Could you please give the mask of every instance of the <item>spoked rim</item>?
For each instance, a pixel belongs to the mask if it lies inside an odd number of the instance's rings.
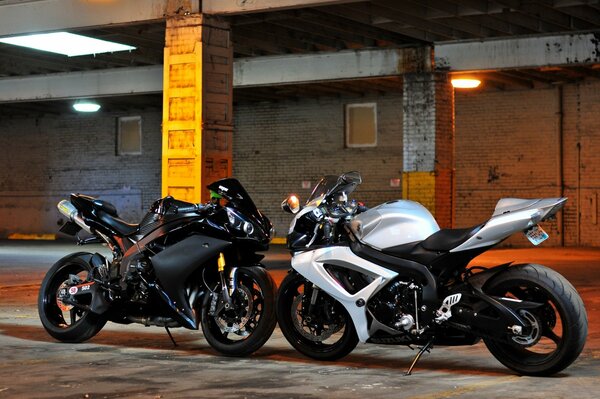
[[[58,297],[62,290],[68,290],[71,285],[69,283],[73,275],[78,277],[82,281],[87,281],[89,271],[80,265],[74,264],[69,264],[57,271],[52,278],[47,290],[44,292],[43,301],[43,307],[46,317],[51,324],[57,328],[64,329],[68,329],[77,325],[86,315],[88,311],[71,304],[65,303]],[[77,298],[82,305],[90,305],[92,296],[91,293],[88,295],[79,295]]]
[[[238,287],[231,297],[233,305],[230,309],[223,309],[216,315],[208,317],[208,325],[214,338],[225,344],[231,344],[246,340],[255,332],[263,316],[264,306],[264,294],[258,282],[251,276],[238,272]],[[215,292],[221,297],[221,286],[218,285]]]
[[[510,343],[502,343],[495,340],[493,344],[507,356],[517,362],[532,366],[544,364],[559,354],[564,347],[566,342],[564,323],[565,318],[564,311],[560,308],[558,300],[548,291],[532,281],[507,281],[494,288],[494,293],[506,298],[542,303],[542,307],[535,309],[523,309],[519,311],[520,316],[529,323],[527,327],[520,335],[513,336]]]

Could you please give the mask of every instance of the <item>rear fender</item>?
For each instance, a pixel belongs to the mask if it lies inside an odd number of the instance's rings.
[[[483,291],[486,284],[489,280],[497,274],[507,269],[513,262],[509,262],[504,264],[498,265],[488,269],[482,272],[474,274],[467,278],[466,281],[469,285],[478,290]]]

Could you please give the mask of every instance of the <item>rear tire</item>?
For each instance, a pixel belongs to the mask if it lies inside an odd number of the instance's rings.
[[[522,313],[524,318],[532,321],[532,336],[522,339],[522,343],[509,343],[485,338],[484,342],[494,357],[507,367],[521,374],[541,376],[551,375],[564,369],[576,360],[583,349],[587,335],[588,323],[583,301],[573,286],[561,275],[555,271],[540,265],[527,264],[511,267],[492,278],[483,289],[487,294],[545,303],[543,307]]]
[[[107,321],[104,316],[87,311],[62,303],[57,296],[59,289],[67,283],[70,275],[77,275],[81,280],[85,281],[92,268],[83,258],[92,254],[82,253],[66,256],[50,268],[42,282],[38,298],[38,313],[43,326],[50,335],[59,341],[71,343],[77,343],[85,341],[96,335],[103,327]],[[91,293],[89,299],[84,296],[79,296],[88,306],[91,302]]]
[[[285,337],[294,348],[303,354],[314,359],[332,361],[343,357],[350,353],[356,346],[358,342],[358,338],[353,322],[345,308],[337,301],[320,289],[316,301],[316,308],[310,315],[305,312],[307,305],[310,301],[314,285],[295,272],[291,272],[285,277],[280,286],[277,302],[277,314],[279,325]]]

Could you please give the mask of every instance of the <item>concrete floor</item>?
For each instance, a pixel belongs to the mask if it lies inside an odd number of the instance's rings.
[[[172,332],[179,345],[174,349],[164,330],[156,327],[122,326],[109,323],[95,338],[84,344],[65,344],[56,342],[43,330],[37,316],[36,301],[39,284],[46,270],[61,256],[80,249],[70,244],[50,242],[0,242],[0,398],[171,398],[194,397],[245,398],[392,398],[485,398],[500,397],[523,398],[597,398],[600,379],[600,249],[555,249],[495,250],[478,258],[476,264],[490,265],[512,260],[534,262],[553,267],[567,277],[581,293],[588,312],[590,331],[584,352],[570,368],[551,378],[519,377],[498,363],[481,343],[472,347],[437,348],[425,355],[411,377],[401,376],[416,353],[405,347],[362,345],[342,361],[331,363],[313,361],[295,352],[278,329],[262,349],[248,358],[227,358],[219,355],[209,347],[200,332],[178,329]],[[282,247],[275,247],[265,260],[278,282],[283,278],[289,257]]]

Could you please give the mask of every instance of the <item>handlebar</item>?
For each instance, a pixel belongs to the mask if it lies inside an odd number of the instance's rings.
[[[331,206],[327,206],[321,207],[324,214],[328,216],[340,219],[343,219],[348,217],[352,217],[368,210],[368,208],[361,203],[357,203],[356,205],[348,207],[344,204],[331,204]],[[337,209],[332,209],[332,207],[337,207]]]
[[[209,208],[209,205],[202,204],[198,203],[200,204],[193,204],[189,206],[183,207],[178,207],[175,209],[175,213],[191,213],[193,212],[200,213]]]

